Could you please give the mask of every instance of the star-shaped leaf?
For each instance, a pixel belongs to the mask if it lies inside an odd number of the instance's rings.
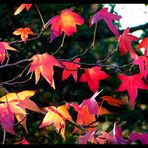
[[[119,36],[119,33],[117,29],[112,23],[113,20],[118,20],[122,17],[115,14],[111,14],[113,13],[108,12],[108,8],[104,8],[102,9],[94,15],[91,17],[90,22],[90,26],[91,26],[99,21],[103,19],[106,23],[111,31],[117,36]]]
[[[105,72],[100,69],[103,67],[96,66],[92,68],[86,68],[85,70],[85,74],[84,72],[79,80],[81,82],[87,82],[89,87],[94,93],[98,90],[99,86],[99,81],[102,80],[106,79],[110,76],[109,75],[105,73]]]
[[[53,77],[54,73],[53,65],[54,66],[62,67],[62,66],[55,57],[50,55],[46,53],[43,54],[38,54],[34,55],[31,59],[34,61],[31,64],[29,71],[29,73],[32,72],[36,71],[35,72],[35,83],[37,84],[40,78],[40,74],[42,74],[42,75],[51,86],[52,87],[55,89],[55,85]]]
[[[67,36],[69,36],[73,35],[73,33],[77,32],[76,24],[77,25],[82,25],[84,23],[84,19],[78,14],[74,12],[72,12],[72,9],[67,9],[62,11],[61,11],[60,15],[55,16],[48,21],[47,24],[47,25],[51,25],[51,29],[50,42],[51,42],[56,38],[62,34],[63,31]]]
[[[118,39],[120,54],[121,56],[125,55],[128,50],[130,54],[130,56],[134,59],[136,59],[138,56],[135,52],[133,48],[132,47],[131,43],[132,41],[136,41],[139,39],[137,37],[130,34],[129,33],[130,29],[128,26],[124,31],[122,35],[121,35],[116,39]]]
[[[62,74],[62,81],[66,79],[71,75],[72,75],[76,83],[77,81],[77,75],[78,67],[79,69],[80,65],[74,63],[68,62],[62,62],[62,65],[66,66],[65,67],[65,68]],[[78,58],[73,61],[74,62],[79,62],[80,58]]]
[[[42,123],[41,124],[39,128],[41,128],[49,125],[54,124],[54,126],[56,129],[61,135],[64,140],[66,140],[65,136],[64,132],[65,133],[66,120],[68,120],[72,122],[73,122],[73,121],[68,111],[69,106],[65,104],[66,105],[64,105],[57,107],[51,106],[43,108],[43,110],[47,112],[44,118]]]
[[[31,29],[27,27],[28,28],[19,28],[15,31],[12,33],[15,35],[20,35],[22,40],[23,40],[25,43],[28,38],[29,33],[30,35],[34,35],[34,34],[31,30]]]
[[[118,92],[127,91],[128,91],[129,96],[132,108],[134,108],[136,98],[138,93],[138,89],[141,89],[148,90],[148,85],[143,82],[142,79],[143,75],[141,74],[135,74],[131,76],[128,76],[124,74],[119,75],[118,77],[122,82],[118,89],[117,90]]]

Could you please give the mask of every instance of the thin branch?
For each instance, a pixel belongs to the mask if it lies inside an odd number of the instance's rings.
[[[131,65],[133,63],[131,62],[130,62],[127,64],[119,66],[117,65],[112,64],[108,65],[107,64],[105,65],[106,64],[102,65],[104,64],[94,63],[90,63],[78,62],[70,61],[66,59],[56,59],[60,62],[68,62],[81,65],[88,66],[99,66],[104,67],[117,68],[124,68]]]
[[[51,55],[53,56],[54,55],[63,47],[65,38],[65,34],[64,32],[63,38],[61,44],[57,50],[53,53]]]
[[[43,33],[44,30],[42,30],[37,36],[26,40],[26,42],[35,40],[40,38],[40,37]],[[22,40],[15,40],[17,41],[7,42],[10,46],[10,43],[12,45],[13,44],[20,43],[24,43],[24,41]]]
[[[21,84],[25,83],[31,79],[29,77],[28,79],[23,81],[17,82],[11,82],[13,83],[7,82],[3,82],[3,85],[12,85]]]
[[[8,67],[15,66],[22,63],[31,61],[31,59],[24,59],[22,60],[21,60],[17,62],[9,64],[5,64],[0,66],[0,70],[2,68]]]
[[[69,59],[69,60],[73,60],[79,57],[84,56],[87,52],[89,50],[93,47],[94,47],[96,36],[97,24],[96,22],[94,31],[93,36],[93,40],[90,46],[87,48],[85,50],[82,54],[78,55],[75,56]]]
[[[40,11],[36,3],[35,6],[40,17],[43,25],[43,29],[42,27],[43,31],[45,28],[45,23]]]
[[[5,144],[6,136],[6,132],[3,128],[3,139],[2,144]]]
[[[105,62],[112,56],[113,56],[113,54],[117,51],[119,44],[117,43],[115,50],[114,50],[107,55],[103,60],[98,60],[97,63],[99,64]]]

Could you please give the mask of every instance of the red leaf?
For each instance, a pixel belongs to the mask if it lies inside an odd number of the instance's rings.
[[[130,135],[129,140],[133,142],[134,141],[140,140],[142,144],[148,144],[148,133],[142,133],[132,132]]]
[[[136,98],[138,93],[138,89],[141,89],[148,90],[148,85],[145,84],[142,80],[143,75],[141,74],[135,74],[131,76],[127,76],[127,75],[122,74],[118,76],[118,77],[122,82],[120,86],[117,90],[119,92],[121,92],[127,90],[128,92],[131,103],[131,106],[134,108]]]
[[[143,48],[145,48],[144,55],[147,56],[148,56],[148,37],[145,37],[141,42],[138,47],[138,49]]]
[[[19,51],[14,48],[10,46],[9,45],[7,42],[0,42],[0,60],[1,64],[4,62],[6,54],[5,50],[6,50]]]
[[[31,144],[27,141],[26,140],[24,137],[23,140],[22,139],[21,144],[26,144],[24,145],[29,144]]]
[[[87,82],[89,87],[94,93],[98,90],[99,86],[99,81],[102,80],[106,79],[110,76],[109,75],[105,73],[105,72],[101,70],[101,67],[97,66],[96,66],[92,68],[87,68],[85,69],[85,73],[83,73],[79,81],[82,82]]]
[[[119,33],[117,29],[112,23],[113,20],[118,20],[122,17],[115,14],[111,14],[113,13],[108,12],[108,8],[104,8],[102,9],[94,15],[91,17],[90,22],[90,26],[91,26],[99,21],[103,19],[106,23],[111,31],[117,36],[119,36]]]
[[[27,11],[29,11],[29,10],[32,5],[33,4],[21,4],[16,10],[14,13],[14,15],[18,15],[22,10],[26,8]]]
[[[62,66],[63,65],[67,68],[65,69],[64,70],[62,76],[62,81],[66,79],[71,75],[72,75],[75,80],[76,83],[77,81],[77,75],[78,67],[79,69],[80,65],[74,63],[66,62],[62,62]],[[74,62],[79,62],[80,58],[78,58],[73,61]]]
[[[126,30],[124,30],[123,34],[118,37],[118,39],[120,54],[121,56],[125,55],[128,50],[130,54],[130,56],[134,59],[136,59],[138,56],[135,52],[133,48],[132,49],[131,41],[137,41],[138,39],[138,38],[130,34],[129,35],[130,28],[128,27],[127,26]]]
[[[106,101],[107,101],[108,104],[113,105],[119,107],[121,107],[122,104],[124,104],[126,103],[121,101],[121,100],[114,98],[111,96],[101,96],[103,97],[99,97],[101,98]]]
[[[21,35],[21,38],[25,43],[28,38],[29,33],[30,35],[34,35],[34,33],[29,29],[31,28],[26,27],[28,28],[20,28],[13,32],[14,35]]]
[[[140,72],[143,76],[145,79],[146,80],[148,73],[148,57],[144,56],[138,56],[138,58],[133,61],[133,65],[138,65],[140,70]]]
[[[37,84],[40,78],[40,74],[42,74],[42,75],[51,86],[52,87],[55,89],[55,85],[53,77],[54,73],[54,71],[53,66],[57,66],[62,67],[62,65],[52,56],[46,53],[42,54],[38,54],[34,55],[31,59],[34,61],[31,64],[29,71],[29,73],[32,72],[36,71],[35,72],[35,83]]]
[[[60,15],[55,16],[50,19],[47,23],[47,25],[51,25],[51,29],[50,42],[51,42],[60,35],[61,35],[63,31],[67,36],[69,36],[73,35],[73,33],[77,32],[76,24],[77,25],[82,25],[84,23],[84,19],[78,14],[74,12],[72,12],[72,9],[67,9],[62,11],[61,11]]]

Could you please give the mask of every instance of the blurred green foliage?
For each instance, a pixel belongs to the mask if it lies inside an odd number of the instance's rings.
[[[72,101],[81,103],[83,99],[90,98],[93,94],[86,83],[75,83],[72,76],[63,82],[61,81],[62,69],[54,67],[55,72],[54,77],[56,89],[52,89],[45,79],[41,77],[39,83],[35,85],[34,74],[31,80],[23,84],[7,85],[4,87],[11,92],[17,92],[25,90],[36,90],[36,95],[31,98],[40,108],[51,105],[58,106],[64,103],[64,101],[70,102]],[[56,58],[63,58],[67,59],[84,52],[85,49],[91,44],[93,36],[94,26],[89,27],[89,20],[92,15],[103,7],[103,4],[39,4],[38,6],[45,22],[54,16],[59,14],[61,10],[69,8],[74,8],[74,11],[80,14],[85,20],[85,24],[81,26],[77,26],[78,32],[70,37],[66,37],[65,40],[64,45],[56,55]],[[67,123],[65,132],[67,140],[63,142],[61,135],[57,134],[55,129],[52,125],[41,129],[38,128],[45,116],[28,110],[27,125],[29,133],[27,134],[21,125],[19,124],[15,126],[16,136],[7,133],[6,143],[15,143],[22,140],[22,137],[25,137],[27,141],[33,144],[72,144],[77,140],[79,134],[72,134],[73,129],[73,125]],[[144,132],[148,132],[147,127],[148,120],[147,116],[148,112],[147,107],[148,103],[147,99],[148,93],[147,91],[139,91],[136,102],[136,106],[133,111],[129,106],[124,106],[123,108],[119,108],[111,106],[106,103],[102,106],[115,114],[111,115],[105,115],[100,117],[99,119],[100,126],[107,124],[107,131],[112,130],[114,121],[117,120],[120,122],[127,121],[122,127],[125,138],[131,131]],[[15,16],[13,14],[19,5],[15,4],[14,5],[2,4],[0,6],[0,16],[1,20],[0,29],[0,37],[2,41],[10,41],[19,40],[19,37],[12,34],[17,28],[25,27],[29,27],[37,34],[41,32],[42,23],[35,7],[31,7],[30,11],[23,10],[19,15]],[[31,42],[15,44],[13,46],[21,52],[9,52],[10,56],[10,63],[18,61],[22,59],[29,58],[38,53],[46,53],[52,54],[61,44],[63,34],[57,38],[49,45],[50,27],[48,27],[39,39]],[[81,62],[90,63],[94,63],[98,60],[104,59],[108,54],[110,52],[116,48],[117,43],[114,35],[108,38],[104,35],[110,31],[106,25],[102,20],[98,24],[97,32],[99,32],[99,36],[96,36],[96,40],[95,45],[85,56],[81,57]],[[118,93],[115,91],[119,86],[120,82],[116,77],[120,70],[116,69],[103,68],[111,77],[108,79],[100,82],[100,86],[99,90],[104,89],[100,96],[109,95],[122,99],[128,100],[127,92]],[[0,70],[0,81],[4,81],[12,79],[22,72],[22,71],[28,64],[28,63],[20,65],[22,67],[10,67]],[[128,53],[121,58],[118,50],[105,64],[111,64],[123,65],[129,63],[130,59]],[[19,80],[24,80],[29,78],[27,74],[27,69]],[[141,37],[142,38],[148,35],[148,29],[145,29]],[[76,120],[75,112],[71,108],[71,112],[73,115],[73,119]],[[115,4],[111,4],[111,12],[114,12]],[[79,79],[83,71],[82,69],[78,74]],[[2,97],[3,93],[0,89],[0,94]],[[0,139],[2,139],[2,132],[0,133]],[[128,73],[128,68],[123,73]],[[120,22],[115,24],[120,26]],[[132,47],[136,47],[135,43]],[[97,97],[98,101],[99,97]]]

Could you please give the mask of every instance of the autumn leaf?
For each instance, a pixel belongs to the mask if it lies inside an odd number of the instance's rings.
[[[84,99],[80,106],[81,106],[81,107],[86,105],[87,106],[90,113],[94,115],[98,115],[99,107],[99,106],[96,100],[94,99],[101,93],[97,91],[90,99]]]
[[[50,85],[52,87],[55,89],[55,85],[53,77],[54,73],[53,65],[54,66],[62,67],[62,66],[55,57],[52,56],[46,53],[42,54],[37,54],[32,57],[32,58],[30,59],[34,61],[32,62],[29,70],[29,73],[32,72],[36,71],[35,72],[35,84],[37,84],[40,78],[40,74],[42,74],[42,75]]]
[[[87,144],[87,142],[90,142],[94,144],[97,144],[95,138],[95,131],[91,131],[89,132],[84,135],[79,137],[78,140],[79,144]]]
[[[29,10],[32,5],[33,4],[21,4],[16,10],[14,13],[14,15],[18,15],[21,11],[22,13],[22,10],[26,8],[27,11],[29,11]]]
[[[42,123],[41,124],[39,128],[41,128],[49,125],[54,124],[54,126],[56,129],[61,135],[65,142],[66,139],[65,136],[64,132],[65,134],[66,120],[72,121],[70,122],[74,122],[73,121],[68,111],[69,106],[65,104],[66,105],[64,105],[57,107],[51,106],[43,108],[43,110],[47,112],[44,118]]]
[[[148,90],[148,85],[143,82],[142,79],[143,75],[141,74],[135,74],[131,76],[128,76],[124,74],[119,75],[118,77],[122,82],[117,90],[118,92],[127,91],[128,91],[129,96],[132,108],[134,108],[136,98],[138,93],[138,89],[141,89]]]
[[[51,25],[51,29],[50,42],[51,42],[56,38],[62,34],[63,31],[67,36],[69,36],[73,35],[73,33],[77,32],[76,24],[77,25],[82,25],[84,23],[84,19],[78,14],[74,12],[72,12],[72,9],[66,9],[62,11],[61,11],[60,15],[55,16],[50,19],[47,23],[46,25]]]
[[[35,91],[32,91],[27,90],[17,93],[9,93],[2,97],[0,99],[1,102],[7,102],[9,103],[9,107],[12,113],[16,113],[15,114],[16,117],[19,123],[20,121],[22,125],[25,129],[28,134],[28,131],[26,125],[26,117],[25,119],[26,114],[27,114],[25,110],[28,109],[33,111],[38,112],[40,113],[41,111],[35,103],[28,98],[32,97],[35,93]]]
[[[13,128],[14,124],[14,114],[9,107],[9,105],[7,104],[0,104],[0,111],[1,109],[0,116],[0,122],[2,126],[2,130],[3,129],[7,132],[11,133],[11,134],[15,135],[15,132]]]
[[[106,109],[101,106],[99,106],[98,116],[99,115],[103,115],[110,114],[114,114],[112,113]]]
[[[62,65],[66,66],[65,67],[65,68],[62,74],[62,81],[66,79],[71,75],[72,75],[76,83],[77,81],[77,75],[78,67],[79,69],[80,65],[74,63],[68,62],[62,62]],[[80,58],[78,58],[73,61],[74,62],[79,62]]]
[[[145,48],[144,55],[144,56],[148,56],[148,37],[145,37],[141,42],[138,47],[138,49],[143,48]]]
[[[100,144],[108,144],[112,143],[113,140],[114,142],[114,138],[112,134],[111,136],[111,134],[104,131],[100,131],[100,133],[96,138],[97,142]]]
[[[133,142],[134,141],[140,140],[141,142],[141,144],[148,144],[148,133],[132,132],[129,137],[129,140]]]
[[[114,125],[112,132],[113,130],[113,135],[114,139],[113,142],[112,140],[113,144],[128,144],[126,140],[123,138],[122,133],[122,129],[118,126],[118,122],[116,121],[115,120]]]
[[[148,57],[144,56],[138,56],[137,60],[136,58],[135,60],[134,58],[133,65],[138,65],[139,67],[140,72],[143,76],[145,79],[146,80],[148,73]]]
[[[15,35],[20,35],[22,40],[25,42],[27,41],[29,33],[30,35],[34,35],[34,34],[31,30],[31,29],[27,27],[28,28],[19,28],[15,31],[12,33]]]
[[[9,45],[7,42],[0,42],[0,60],[1,64],[4,62],[6,54],[6,50],[17,51],[19,51],[14,48],[10,46]]]
[[[24,137],[23,140],[22,139],[21,144],[26,144],[24,145],[29,144],[31,144],[27,141],[26,140]]]
[[[103,67],[96,66],[92,68],[87,68],[85,69],[85,73],[82,74],[80,79],[78,80],[81,82],[87,82],[89,87],[94,93],[98,90],[99,86],[99,81],[102,80],[106,79],[110,76],[109,75],[105,73],[105,72],[100,69]]]
[[[130,29],[128,26],[124,31],[122,35],[121,35],[117,38],[119,45],[120,55],[122,56],[126,54],[127,52],[128,51],[129,51],[131,58],[136,59],[138,56],[135,52],[133,48],[132,47],[131,43],[132,41],[136,41],[139,39],[137,37],[130,34],[129,33]]]
[[[14,122],[14,114],[21,114],[26,115],[27,113],[22,109],[18,106],[17,107],[17,103],[15,102],[10,102],[10,104],[7,100],[7,102],[3,103],[0,104],[0,112],[1,110],[0,115],[0,122],[2,126],[2,127],[5,131],[10,133],[14,135],[15,133],[14,128],[13,130]]]
[[[92,122],[95,122],[96,120],[95,115],[91,114],[88,109],[88,106],[87,105],[83,105],[79,104],[81,105],[74,103],[70,103],[70,104],[74,109],[77,113],[77,117],[76,124],[81,125],[87,126],[88,125],[92,123],[93,123],[91,126],[95,126],[97,124]],[[87,127],[86,130],[89,131],[93,131],[97,128],[96,127],[90,128],[91,127]],[[71,133],[75,133],[78,129],[75,125],[73,132]]]
[[[121,107],[121,105],[125,104],[126,103],[118,99],[114,98],[111,96],[103,96],[99,98],[104,99],[102,100],[107,101],[107,103],[114,106]]]
[[[91,26],[99,21],[103,19],[106,23],[111,31],[117,36],[119,36],[119,33],[117,29],[112,23],[113,20],[118,20],[122,17],[115,14],[111,14],[113,13],[108,12],[108,8],[104,8],[102,9],[96,13],[96,14],[91,17],[90,22],[90,26]]]

